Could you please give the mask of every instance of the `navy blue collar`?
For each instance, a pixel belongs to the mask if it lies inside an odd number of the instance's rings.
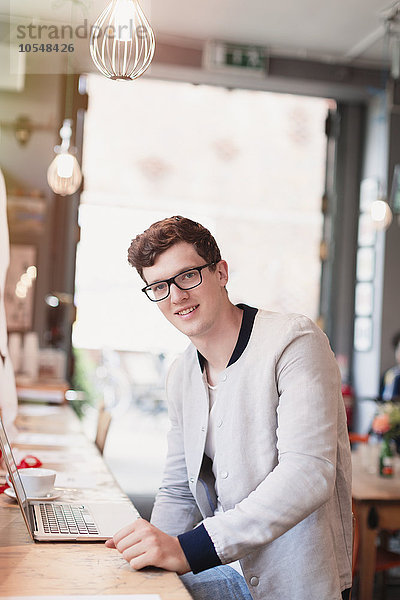
[[[235,363],[243,353],[249,341],[258,309],[249,306],[245,304],[239,304],[236,306],[243,311],[241,326],[236,344],[227,366],[228,367]],[[202,371],[203,371],[206,360],[198,350],[197,352],[198,360]]]

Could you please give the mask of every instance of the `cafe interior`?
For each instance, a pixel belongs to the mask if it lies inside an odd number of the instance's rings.
[[[114,501],[125,507],[132,503],[148,520],[163,473],[169,427],[164,382],[172,361],[187,347],[186,337],[174,330],[140,291],[144,283],[126,260],[130,240],[157,220],[180,214],[206,225],[216,238],[229,265],[230,300],[279,312],[306,314],[326,333],[339,366],[353,461],[353,600],[400,599],[400,443],[400,360],[400,0],[283,0],[279,3],[230,1],[122,0],[27,0],[2,4],[0,11],[0,224],[0,413],[18,470],[37,466],[58,472],[49,499]],[[175,574],[151,569],[136,572],[101,544],[34,544],[20,497],[3,461],[0,466],[0,597],[124,595],[143,600],[191,598]],[[390,430],[380,430],[375,419],[388,419]]]

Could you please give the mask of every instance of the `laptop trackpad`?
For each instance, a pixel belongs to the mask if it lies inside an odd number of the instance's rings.
[[[111,537],[121,528],[131,523],[141,516],[139,514],[132,504],[124,503],[117,503],[89,503],[90,511],[98,527],[99,532],[101,536]]]

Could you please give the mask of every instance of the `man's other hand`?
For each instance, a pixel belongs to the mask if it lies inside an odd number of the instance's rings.
[[[105,545],[109,548],[116,548],[131,565],[136,570],[149,566],[153,566],[176,572],[181,575],[191,570],[177,537],[170,536],[160,530],[142,518],[140,518],[120,530],[110,539],[106,541]]]

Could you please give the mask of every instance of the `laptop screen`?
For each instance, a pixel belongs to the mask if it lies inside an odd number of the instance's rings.
[[[29,507],[25,491],[20,477],[18,471],[12,451],[2,420],[0,415],[0,447],[2,451],[3,458],[7,468],[16,496],[24,517],[27,526],[31,536],[32,536],[33,526],[29,509]]]

